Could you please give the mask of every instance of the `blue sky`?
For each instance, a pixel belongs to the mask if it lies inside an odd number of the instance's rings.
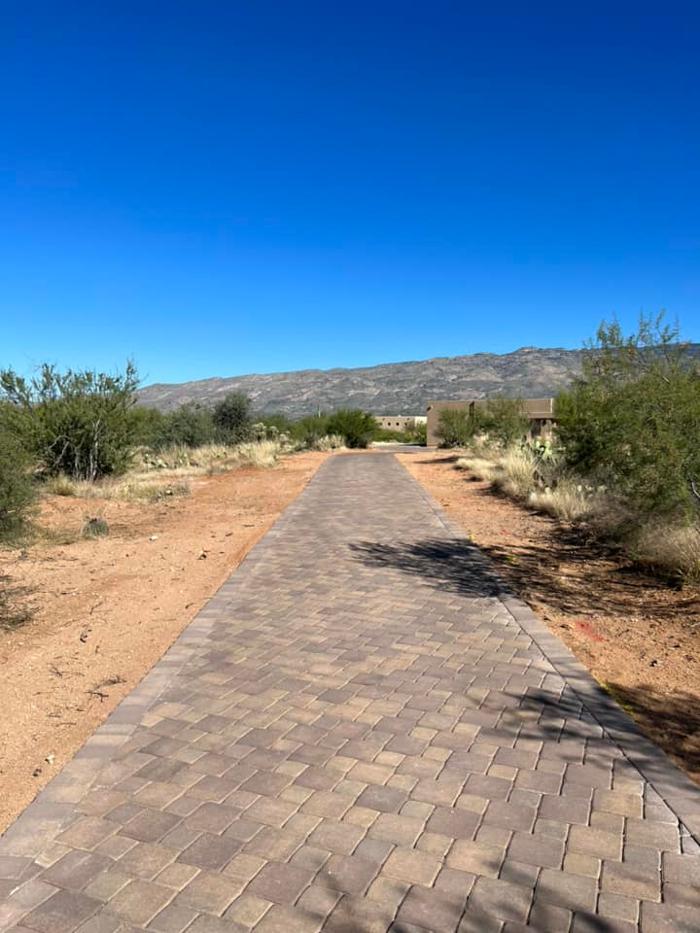
[[[341,2],[201,0],[11,3],[0,4],[0,363],[25,371],[47,359],[63,366],[113,368],[133,356],[147,382],[289,369],[359,365],[485,351],[506,352],[523,345],[577,346],[613,313],[631,327],[639,313],[666,307],[690,338],[700,339],[700,12],[698,3],[593,3]]]

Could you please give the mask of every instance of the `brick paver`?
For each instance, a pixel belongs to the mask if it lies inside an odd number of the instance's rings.
[[[578,931],[700,931],[700,792],[620,714],[566,650],[524,606],[501,588],[484,561],[389,453],[339,456],[329,461],[161,661],[0,841],[0,930],[70,933],[293,931]]]

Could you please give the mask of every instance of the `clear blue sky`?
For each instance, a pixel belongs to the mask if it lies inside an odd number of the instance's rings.
[[[699,3],[515,3],[248,0],[138,0],[44,3],[9,0],[0,5],[0,363],[26,371],[45,359],[64,365],[112,368],[132,355],[147,381],[172,381],[256,371],[356,365],[484,351],[506,352],[522,345],[579,346],[605,316],[633,324],[639,312],[668,308],[690,338],[700,339],[700,8]]]

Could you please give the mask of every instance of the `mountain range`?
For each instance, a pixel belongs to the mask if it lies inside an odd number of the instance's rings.
[[[515,397],[548,397],[566,386],[580,370],[583,350],[524,347],[507,354],[483,353],[344,369],[312,370],[213,378],[173,384],[154,384],[144,387],[139,394],[140,403],[167,411],[187,402],[211,406],[229,392],[242,392],[250,398],[253,410],[259,414],[281,413],[293,418],[320,411],[330,411],[345,407],[360,408],[374,414],[424,414],[428,400],[443,399],[481,398],[496,395]]]

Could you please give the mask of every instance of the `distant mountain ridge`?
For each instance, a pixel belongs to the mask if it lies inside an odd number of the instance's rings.
[[[166,411],[185,403],[212,405],[229,392],[240,391],[250,397],[254,411],[261,413],[282,413],[293,418],[319,411],[330,411],[343,407],[357,407],[375,414],[423,414],[429,400],[441,399],[481,398],[498,394],[516,397],[548,397],[563,389],[580,370],[584,350],[524,347],[507,354],[484,353],[387,364],[349,369],[307,370],[269,374],[253,374],[223,378],[219,377],[176,384],[152,384],[139,391],[140,403]]]

